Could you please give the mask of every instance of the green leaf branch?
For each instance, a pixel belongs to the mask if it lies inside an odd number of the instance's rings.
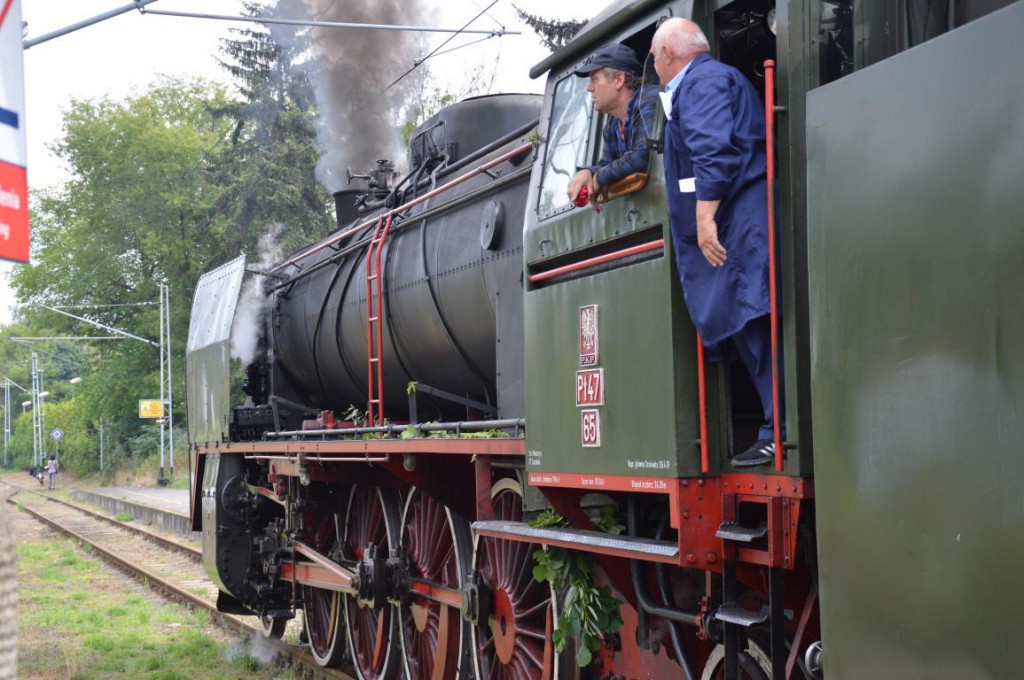
[[[581,667],[588,666],[601,646],[604,636],[618,631],[623,623],[620,612],[620,603],[609,586],[595,587],[591,559],[587,553],[556,547],[548,547],[534,552],[535,565],[532,576],[539,582],[548,581],[557,592],[565,592],[565,597],[552,638],[556,651],[560,653],[564,651],[567,641],[574,637],[580,640],[575,662]],[[552,510],[546,510],[528,524],[535,527],[566,526],[566,520]],[[612,521],[604,524],[621,529]]]

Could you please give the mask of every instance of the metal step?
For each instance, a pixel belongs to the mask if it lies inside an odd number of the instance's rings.
[[[616,535],[595,531],[561,527],[533,527],[523,522],[494,520],[490,521],[477,521],[472,524],[473,531],[478,535],[495,537],[510,540],[566,547],[591,552],[609,553],[631,558],[667,562],[675,562],[679,552],[679,546],[676,542],[663,541]]]
[[[716,532],[716,537],[726,540],[747,543],[766,536],[768,532],[768,527],[763,524],[756,528],[746,527],[738,523],[732,522],[723,522]]]
[[[759,611],[752,611],[747,609],[736,603],[726,603],[721,606],[715,614],[715,619],[728,623],[745,627],[749,627],[766,622],[770,617],[770,609],[767,605]]]

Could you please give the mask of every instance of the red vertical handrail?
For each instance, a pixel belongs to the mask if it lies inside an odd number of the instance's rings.
[[[376,247],[375,262],[377,278],[376,283],[376,315],[378,319],[376,344],[377,370],[378,417],[377,425],[384,425],[383,371],[382,359],[383,355],[383,314],[382,310],[383,290],[383,272],[381,260],[383,249],[391,228],[394,213],[388,213],[384,228]]]
[[[774,152],[775,64],[774,60],[766,60],[764,64],[766,89],[765,96],[766,146],[767,168],[767,217],[769,260],[770,323],[771,331],[773,410],[775,454],[775,469],[780,472],[784,469],[784,450],[781,434],[780,393],[777,292],[776,287],[775,250]]]
[[[697,349],[697,364],[699,399],[699,415],[701,466],[701,472],[705,474],[709,472],[709,453],[707,417],[706,380],[703,341],[698,331],[696,335]]]
[[[367,248],[366,261],[367,356],[368,360],[368,388],[367,423],[372,426],[382,424],[384,419],[383,382],[382,356],[383,350],[382,315],[382,287],[381,254],[392,223],[393,213],[379,215],[371,240]]]

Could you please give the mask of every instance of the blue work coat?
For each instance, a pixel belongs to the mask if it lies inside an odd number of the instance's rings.
[[[769,313],[769,262],[767,240],[767,175],[764,107],[752,85],[739,71],[703,53],[695,58],[671,99],[671,114],[665,125],[665,169],[672,240],[686,305],[704,343],[716,358],[719,343],[736,333],[749,321]],[[720,267],[711,267],[697,245],[696,200],[722,200],[716,215],[719,241],[727,251],[727,261]]]

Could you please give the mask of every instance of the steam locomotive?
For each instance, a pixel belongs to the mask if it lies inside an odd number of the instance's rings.
[[[609,5],[569,43],[530,71],[548,79],[544,96],[500,95],[460,101],[424,123],[412,138],[405,177],[384,160],[363,178],[367,187],[337,193],[338,232],[260,273],[247,272],[244,256],[203,276],[195,293],[187,354],[188,409],[194,473],[192,516],[222,611],[255,615],[272,636],[301,610],[304,639],[316,661],[370,679],[733,678],[1008,678],[1024,676],[1018,574],[1024,566],[1020,398],[1024,397],[1023,267],[1024,79],[1017,56],[1024,4],[994,0],[816,0],[812,2],[633,0]],[[602,44],[617,40],[645,55],[660,20],[686,16],[704,26],[716,57],[739,68],[763,93],[776,134],[780,209],[778,342],[783,351],[788,437],[770,468],[734,473],[727,458],[753,439],[759,409],[744,372],[704,360],[674,270],[657,120],[650,121],[651,164],[646,174],[611,190],[600,214],[572,207],[564,191],[574,171],[599,157],[602,123],[573,67]],[[266,298],[257,355],[243,362],[230,358],[241,289],[253,275]]]

